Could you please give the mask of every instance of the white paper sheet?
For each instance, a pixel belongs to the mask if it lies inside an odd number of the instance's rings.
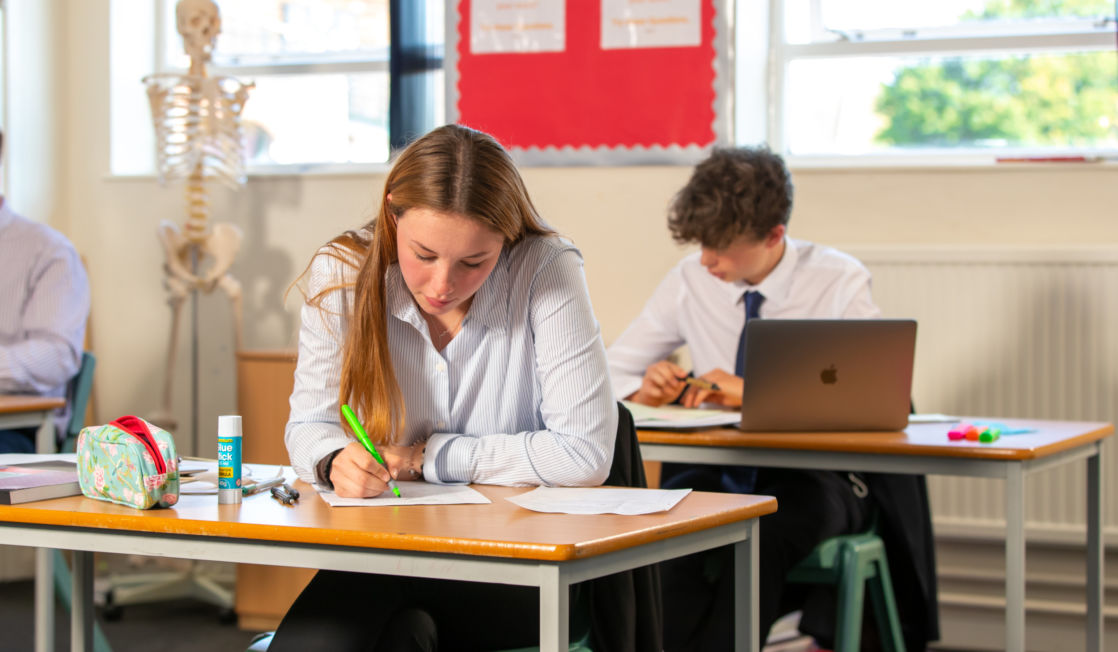
[[[470,7],[470,50],[472,54],[559,52],[565,51],[566,18],[565,3],[560,0],[538,0],[530,2],[510,2],[506,0],[472,0]]]
[[[676,47],[692,47],[701,45],[701,11],[700,0],[657,0],[653,2],[642,2],[631,0],[600,0],[601,49]]]
[[[741,420],[741,412],[716,409],[685,408],[676,406],[653,407],[626,401],[622,401],[634,417],[636,427],[641,428],[670,429],[691,429],[696,428],[738,425]]]
[[[681,501],[692,489],[677,489],[671,490],[655,489],[593,488],[540,487],[526,493],[506,499],[521,507],[538,512],[577,514],[606,514],[637,515],[668,511]]]
[[[428,505],[473,504],[486,504],[492,502],[477,490],[465,485],[442,485],[423,482],[396,481],[402,497],[396,497],[390,490],[378,496],[370,498],[347,498],[339,497],[331,491],[319,487],[319,496],[330,505],[336,507],[359,506]]]

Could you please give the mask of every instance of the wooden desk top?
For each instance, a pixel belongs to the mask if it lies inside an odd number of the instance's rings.
[[[0,414],[7,414],[56,409],[65,406],[65,399],[57,397],[46,397],[23,395],[0,395]]]
[[[528,511],[504,499],[531,489],[475,485],[493,503],[481,505],[366,507],[329,507],[307,484],[300,482],[301,499],[292,507],[284,506],[265,493],[245,497],[242,505],[217,505],[217,496],[184,496],[173,509],[140,510],[79,496],[0,507],[0,521],[114,530],[229,537],[228,538],[461,554],[549,561],[563,561],[588,557],[765,515],[776,511],[776,499],[764,496],[693,492],[668,512],[640,516],[547,514]]]
[[[898,432],[863,432],[747,433],[731,428],[716,428],[691,431],[637,430],[640,443],[836,452],[965,458],[992,460],[1027,460],[1040,458],[1100,440],[1113,434],[1114,428],[1111,423],[1030,420],[977,417],[961,417],[961,421],[1005,424],[1008,428],[1034,428],[1037,432],[1002,436],[993,443],[948,440],[947,433],[954,423],[916,424]]]

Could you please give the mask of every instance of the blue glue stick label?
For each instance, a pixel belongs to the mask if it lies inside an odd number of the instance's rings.
[[[235,490],[240,491],[242,485],[241,470],[242,465],[241,458],[241,437],[218,437],[218,490]]]

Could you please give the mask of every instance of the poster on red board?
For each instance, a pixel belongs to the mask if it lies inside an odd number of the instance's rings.
[[[449,21],[447,44],[447,116],[453,121],[490,133],[526,164],[562,164],[692,163],[704,157],[712,146],[729,144],[728,23],[723,3],[712,0],[457,0]]]

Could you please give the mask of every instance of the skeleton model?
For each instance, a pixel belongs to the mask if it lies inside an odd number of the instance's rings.
[[[163,405],[151,419],[169,430],[177,425],[171,413],[171,388],[182,305],[193,290],[209,293],[219,287],[230,298],[234,320],[234,343],[239,351],[242,343],[242,285],[228,273],[242,241],[242,230],[230,223],[209,224],[208,180],[215,179],[234,189],[245,182],[239,118],[252,86],[228,77],[208,77],[205,70],[221,28],[219,9],[212,0],[180,0],[176,7],[176,23],[191,64],[187,75],[161,74],[144,77],[156,134],[158,167],[161,183],[169,178],[186,180],[187,219],[182,230],[173,222],[164,219],[157,230],[165,255],[165,281],[173,314],[164,379]]]

